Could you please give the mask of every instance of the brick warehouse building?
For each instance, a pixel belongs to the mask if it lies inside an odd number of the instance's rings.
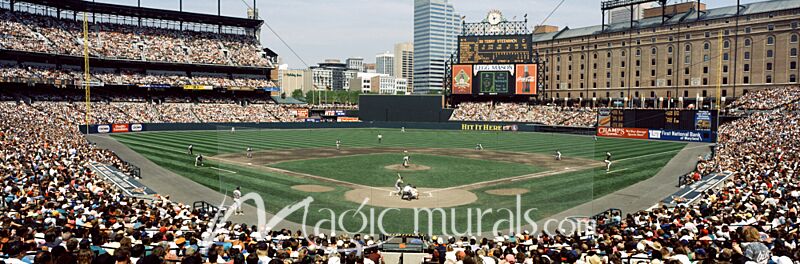
[[[643,18],[638,21],[606,25],[604,32],[601,25],[575,29],[541,26],[536,28],[533,37],[533,49],[546,61],[543,97],[581,99],[586,103],[595,98],[602,100],[628,97],[638,101],[644,98],[652,106],[659,97],[668,98],[717,97],[718,69],[722,69],[721,96],[727,98],[738,97],[750,90],[796,84],[800,75],[798,64],[800,0],[774,0],[741,5],[738,13],[735,5],[706,10],[705,5],[692,2],[667,6],[662,17],[662,7],[646,10]],[[720,46],[719,34],[723,34]],[[721,68],[719,58],[723,59]]]

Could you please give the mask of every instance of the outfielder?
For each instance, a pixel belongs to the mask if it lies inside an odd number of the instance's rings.
[[[188,155],[193,155],[193,146],[191,143],[188,147]]]
[[[382,141],[382,134],[379,133],[377,137],[379,145]]]
[[[612,162],[612,154],[609,152],[607,152],[606,155],[606,159],[604,161],[606,164],[607,168],[606,172],[609,172]]]
[[[235,134],[235,127],[231,127],[231,131],[230,132],[231,134]]]

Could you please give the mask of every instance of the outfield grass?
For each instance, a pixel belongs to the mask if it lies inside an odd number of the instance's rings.
[[[614,167],[626,170],[608,174],[603,170],[591,169],[474,190],[479,199],[473,204],[454,208],[459,212],[453,221],[457,223],[467,223],[467,208],[514,208],[516,197],[489,195],[484,190],[503,188],[525,188],[531,190],[521,196],[525,208],[536,208],[532,215],[536,220],[592,200],[653,176],[686,144],[681,143],[602,138],[595,141],[590,137],[559,134],[495,132],[412,130],[402,133],[398,130],[372,129],[267,130],[253,130],[237,129],[236,135],[225,131],[172,132],[117,134],[112,136],[157,164],[206,186],[223,192],[232,190],[236,186],[242,186],[244,192],[257,192],[264,197],[269,211],[274,212],[283,207],[306,198],[309,194],[295,191],[290,187],[301,184],[323,184],[310,179],[297,178],[275,173],[267,173],[256,169],[208,161],[206,168],[193,167],[194,157],[185,154],[188,144],[193,144],[195,151],[207,156],[228,153],[241,152],[249,146],[257,151],[289,148],[296,149],[332,147],[337,139],[341,139],[344,147],[415,147],[472,149],[479,142],[488,150],[551,154],[559,149],[565,157],[577,157],[602,160],[606,151],[612,152],[616,161]],[[331,218],[320,208],[328,208],[336,212],[357,208],[358,204],[343,200],[343,194],[349,189],[337,186],[333,192],[311,194],[315,199],[307,219]],[[407,210],[388,212],[383,222],[388,232],[411,232],[409,216],[414,212]],[[330,162],[330,170],[341,171],[365,169],[347,162]],[[491,228],[486,224],[508,216],[494,214],[484,217],[483,228]],[[233,174],[208,169],[209,165],[237,172]],[[293,214],[288,219],[297,222],[302,221],[302,214]],[[383,144],[378,144],[376,138],[379,133],[384,137]],[[370,180],[365,177],[350,179],[356,182]],[[453,174],[452,180],[460,180],[462,174]],[[347,222],[344,226],[353,227],[361,224]],[[310,171],[316,168],[299,168]],[[395,178],[391,172],[391,184]],[[352,173],[350,177],[360,176]]]
[[[512,163],[433,155],[415,154],[412,157],[413,164],[428,166],[431,170],[419,171],[405,171],[401,174],[407,183],[411,183],[416,186],[430,188],[439,188],[459,186],[472,183],[534,173],[544,171],[545,169],[527,165]],[[385,168],[386,166],[400,164],[404,154],[370,154],[331,158],[291,161],[268,165],[272,167],[310,174],[358,184],[376,187],[390,187],[394,185],[397,172]],[[344,166],[340,164],[348,164],[351,166]]]

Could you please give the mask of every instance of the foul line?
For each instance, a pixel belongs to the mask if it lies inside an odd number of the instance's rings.
[[[210,169],[214,169],[219,171],[223,171],[231,174],[237,174],[237,172],[229,170],[219,168],[215,167],[209,167]]]

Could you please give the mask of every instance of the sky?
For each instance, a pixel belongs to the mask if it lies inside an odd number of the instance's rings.
[[[413,41],[413,0],[256,0],[261,18],[296,51],[300,58],[294,55],[266,26],[262,27],[261,38],[262,44],[278,53],[283,63],[288,64],[290,68],[305,68],[303,61],[310,66],[328,59],[338,59],[343,60],[349,57],[364,57],[366,62],[374,62],[377,54],[393,50],[394,44]],[[527,13],[530,26],[540,24],[561,0],[450,0],[454,5],[457,12],[466,17],[467,22],[482,21],[490,9],[499,9],[509,21],[516,16],[519,20]],[[544,24],[575,28],[601,24],[600,0],[566,0]],[[253,0],[220,0],[223,16],[246,17],[247,6],[253,6]],[[183,6],[185,11],[212,14],[217,14],[217,0],[185,0]],[[179,10],[179,0],[140,0],[143,7]],[[734,5],[736,0],[703,0],[711,8]],[[137,0],[94,0],[100,2],[137,6]],[[762,0],[741,0],[743,4]],[[670,0],[670,2],[683,1],[687,0]]]

